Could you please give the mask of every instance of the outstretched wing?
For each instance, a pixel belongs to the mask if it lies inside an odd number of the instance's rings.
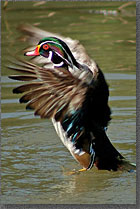
[[[17,59],[16,63],[13,63],[7,67],[10,69],[15,70],[24,74],[25,75],[12,75],[8,77],[15,80],[28,81],[33,81],[29,83],[21,85],[13,90],[14,93],[21,93],[26,92],[20,99],[20,103],[28,103],[26,109],[35,109],[35,115],[39,115],[43,118],[50,118],[55,117],[56,121],[63,121],[66,112],[69,116],[72,111],[77,111],[81,107],[83,102],[85,98],[86,92],[88,88],[88,85],[79,79],[74,77],[70,72],[60,68],[58,69],[52,68],[45,69],[47,68],[40,67],[32,63],[31,63]]]

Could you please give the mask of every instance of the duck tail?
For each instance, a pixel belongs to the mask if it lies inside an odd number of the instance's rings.
[[[122,170],[132,172],[130,171],[136,170],[136,164],[132,163],[131,163],[124,158],[116,149],[112,144],[106,134],[106,132],[100,129],[96,129],[96,131],[94,131],[94,145],[93,147],[95,151],[95,160],[94,164],[98,169],[105,170],[111,170],[115,171]]]

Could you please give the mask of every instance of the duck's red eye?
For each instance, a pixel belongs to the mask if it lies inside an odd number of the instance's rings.
[[[44,50],[47,50],[49,48],[48,44],[44,44],[43,47]]]

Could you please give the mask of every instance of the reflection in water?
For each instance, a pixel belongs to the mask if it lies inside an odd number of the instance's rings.
[[[107,133],[112,142],[119,151],[131,162],[135,162],[136,153],[135,148],[136,135],[135,128],[135,108],[136,110],[135,85],[135,17],[131,11],[136,9],[132,4],[127,13],[123,17],[123,21],[120,12],[115,16],[106,16],[93,12],[95,3],[98,11],[102,10],[101,2],[86,2],[86,5],[79,7],[79,5],[73,8],[63,4],[63,5],[51,2],[47,2],[47,7],[42,6],[34,7],[32,2],[28,2],[28,6],[25,2],[17,2],[11,3],[9,2],[2,20],[2,120],[2,203],[45,203],[62,203],[69,204],[73,203],[80,204],[135,204],[136,198],[136,173],[99,171],[94,168],[90,171],[75,175],[68,176],[66,173],[74,168],[79,169],[78,165],[58,138],[50,121],[41,119],[33,115],[32,111],[26,111],[24,105],[18,104],[18,96],[12,95],[12,88],[18,85],[16,82],[7,78],[9,74],[5,66],[7,55],[7,48],[11,53],[17,51],[19,56],[24,56],[18,52],[26,46],[26,44],[16,41],[18,35],[16,29],[17,25],[23,22],[39,25],[42,28],[80,40],[88,52],[99,64],[103,70],[110,87],[110,98],[109,102],[112,110],[112,120]],[[120,2],[109,2],[110,11],[115,10],[123,4]],[[5,37],[9,40],[5,42]],[[30,16],[32,10],[32,18]]]

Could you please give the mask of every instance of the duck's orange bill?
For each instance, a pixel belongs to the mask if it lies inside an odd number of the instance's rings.
[[[35,50],[29,52],[25,52],[24,55],[27,56],[39,56],[40,55],[39,51],[40,45],[38,45]]]

